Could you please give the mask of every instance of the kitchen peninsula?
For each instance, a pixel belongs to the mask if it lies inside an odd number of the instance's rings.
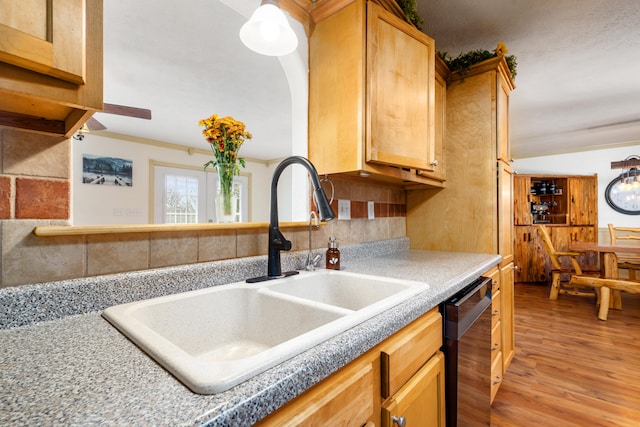
[[[430,310],[500,262],[500,255],[410,250],[408,239],[402,238],[342,247],[343,268],[348,271],[419,281],[430,285],[423,293],[225,392],[209,396],[194,394],[129,341],[100,316],[100,311],[112,304],[241,280],[265,268],[265,257],[256,257],[28,286],[0,289],[0,367],[0,424],[126,425],[131,424],[172,425],[245,426],[252,425]],[[282,259],[285,263],[301,265],[307,254],[300,252]]]

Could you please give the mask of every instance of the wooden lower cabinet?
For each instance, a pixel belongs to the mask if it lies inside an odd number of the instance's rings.
[[[373,418],[374,410],[374,371],[371,363],[354,363],[345,367],[329,378],[290,403],[258,425],[273,426],[324,426],[328,425],[339,426],[363,426]]]
[[[439,351],[395,394],[382,403],[382,427],[391,427],[400,425],[400,420],[404,419],[407,426],[444,427],[445,423],[444,366],[444,355]]]
[[[537,282],[546,283],[551,281],[551,263],[536,225],[516,226],[514,242],[515,261],[518,266],[515,275],[515,282]],[[557,251],[569,251],[569,243],[580,242],[590,242],[597,241],[597,227],[592,225],[580,226],[567,226],[547,225],[553,245]],[[592,267],[598,265],[598,254],[594,252],[588,252],[584,255],[577,258],[582,266],[588,266]],[[565,268],[571,267],[569,258],[560,260]]]
[[[503,372],[502,359],[502,324],[501,320],[502,316],[502,299],[500,275],[500,271],[496,267],[489,276],[492,281],[492,303],[491,307],[492,321],[491,346],[491,402],[492,404],[501,382]]]
[[[442,318],[436,307],[324,380],[258,423],[257,426],[368,426],[393,426],[393,417],[404,416],[406,420],[415,420],[407,425],[445,426],[444,369],[444,356],[439,350],[442,345]]]
[[[494,269],[486,275],[492,279],[492,303],[491,307],[492,313],[491,356],[491,401],[492,403],[501,384],[503,376],[507,369],[514,355],[515,338],[514,329],[514,307],[513,303],[514,295],[514,284],[513,263],[509,263],[502,267]]]
[[[501,310],[501,318],[500,316],[502,336],[503,373],[505,373],[515,354],[515,331],[514,308],[514,264],[510,263],[500,268]]]
[[[518,267],[515,274],[515,282],[547,282],[547,271],[550,271],[550,263],[542,240],[537,231],[536,226],[516,226],[514,232],[514,251],[515,257]]]
[[[502,382],[502,374],[503,376],[502,367],[503,362],[502,351],[495,352],[495,357],[492,361],[491,370],[491,402],[493,402],[497,393]]]

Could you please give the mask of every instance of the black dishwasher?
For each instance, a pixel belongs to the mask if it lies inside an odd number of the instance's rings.
[[[441,305],[441,310],[444,320],[444,336],[446,408],[447,427],[490,426],[490,416],[491,332],[491,278],[480,277]]]

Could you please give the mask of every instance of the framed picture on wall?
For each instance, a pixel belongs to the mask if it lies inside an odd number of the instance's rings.
[[[83,184],[124,186],[128,187],[132,187],[132,176],[133,168],[131,160],[103,156],[99,156],[87,154],[83,154],[82,158],[83,162],[82,178]]]

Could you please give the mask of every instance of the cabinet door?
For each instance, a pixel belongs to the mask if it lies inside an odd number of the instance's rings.
[[[513,264],[509,264],[501,268],[501,314],[502,344],[503,372],[506,371],[514,355],[515,343],[514,320],[514,283]]]
[[[440,181],[444,181],[446,177],[445,168],[444,143],[446,135],[446,80],[442,73],[438,71],[439,67],[436,67],[435,82],[434,90],[435,96],[435,109],[434,114],[435,118],[434,125],[434,159],[432,163],[432,170],[416,170],[419,176],[429,177]],[[436,66],[442,61],[436,57]],[[441,67],[446,67],[443,62]]]
[[[399,424],[393,420],[403,417],[407,426],[436,427],[445,427],[445,408],[444,357],[442,353],[438,352],[395,394],[382,403],[382,427],[393,427]]]
[[[513,202],[513,184],[512,171],[510,165],[498,160],[498,213],[499,253],[503,256],[502,265],[512,263],[514,258],[513,237],[514,237],[513,230],[514,207]]]
[[[568,227],[568,243],[579,242],[597,242],[597,226],[585,226],[583,227]],[[587,252],[578,258],[580,265],[584,267],[588,266],[593,270],[598,264],[598,258],[599,256],[597,252]]]
[[[68,0],[51,2],[35,0],[2,0],[0,4],[0,61],[77,84],[85,84],[85,36],[84,32],[85,12],[85,0]]]
[[[498,81],[498,87],[496,96],[497,132],[497,149],[498,159],[510,164],[511,160],[509,130],[509,95],[511,90],[507,83],[501,74],[498,73],[497,77]]]
[[[514,262],[517,267],[515,274],[515,282],[546,282],[549,260],[546,250],[542,241],[538,235],[537,230],[534,226],[516,226],[514,233]]]
[[[306,426],[360,426],[364,425],[373,418],[374,372],[371,363],[364,362],[349,365],[279,410],[257,424],[259,426],[276,426],[281,427]]]
[[[532,225],[531,210],[531,194],[530,196],[531,181],[530,177],[514,175],[514,191],[513,195],[514,209],[514,225]]]
[[[432,170],[434,158],[434,113],[435,45],[432,39],[394,15],[372,2],[367,2],[367,73],[366,128],[366,161],[370,162],[424,170]]]
[[[492,326],[491,341],[491,397],[490,401],[492,404],[500,384],[500,382],[496,382],[496,379],[501,379],[503,375],[502,350],[502,325],[500,320],[497,320],[496,324]],[[501,295],[499,291],[494,297],[494,305],[496,298],[501,300]]]
[[[492,359],[491,372],[491,402],[493,402],[501,384],[503,375],[502,369],[503,361],[502,352],[500,351],[496,353],[496,357]]]
[[[386,341],[380,353],[381,397],[386,398],[397,392],[411,377],[442,345],[442,317],[436,308],[421,317],[406,327],[402,331]]]
[[[570,203],[570,225],[597,225],[597,182],[595,178],[589,177],[573,177],[568,179]]]

